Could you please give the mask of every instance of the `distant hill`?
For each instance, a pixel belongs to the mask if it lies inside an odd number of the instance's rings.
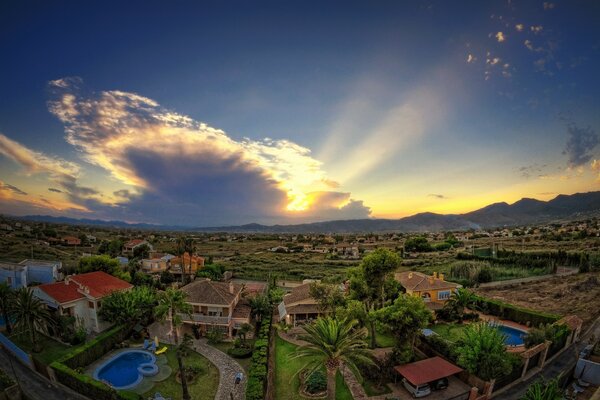
[[[341,220],[289,225],[263,225],[254,223],[240,226],[200,227],[190,227],[144,224],[131,224],[121,221],[107,221],[88,219],[76,219],[64,217],[38,216],[19,217],[20,219],[69,224],[94,225],[118,228],[208,232],[273,233],[346,232],[381,232],[386,231],[417,232],[451,230],[462,230],[534,224],[548,222],[560,219],[578,218],[600,212],[600,191],[568,195],[560,195],[548,202],[529,198],[524,198],[512,204],[504,202],[496,203],[465,214],[439,214],[426,212],[399,219],[369,219]]]

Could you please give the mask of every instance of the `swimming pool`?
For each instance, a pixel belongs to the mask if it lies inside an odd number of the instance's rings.
[[[527,334],[527,332],[511,327],[504,325],[498,325],[496,326],[505,336],[505,344],[509,346],[519,346],[524,344],[524,338]]]
[[[152,376],[158,374],[158,368],[156,364],[156,357],[147,351],[141,350],[127,350],[114,356],[98,367],[93,374],[94,379],[105,382],[115,389],[119,390],[130,389],[136,386],[140,383],[144,376]]]

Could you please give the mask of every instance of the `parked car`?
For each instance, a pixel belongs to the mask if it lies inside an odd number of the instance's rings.
[[[408,381],[404,378],[402,381],[403,386],[409,391],[414,398],[418,398],[427,396],[431,393],[431,389],[429,385],[430,384],[425,384],[417,386],[414,385]]]
[[[447,378],[443,378],[431,383],[430,382],[430,387],[434,390],[442,390],[447,388],[449,384],[449,382]]]

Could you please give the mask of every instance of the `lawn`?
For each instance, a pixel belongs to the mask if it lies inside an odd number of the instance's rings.
[[[15,335],[10,338],[17,346],[37,359],[47,365],[58,359],[71,350],[73,348],[40,334],[37,335],[37,340],[42,351],[38,353],[34,353],[29,339],[29,335]]]
[[[453,342],[457,342],[463,335],[463,331],[468,324],[438,324],[430,327],[430,329],[445,339]]]
[[[216,394],[219,382],[219,373],[217,368],[207,359],[198,353],[193,351],[184,359],[184,366],[197,366],[202,368],[202,372],[193,383],[188,383],[188,388],[192,399],[214,399]],[[156,383],[151,390],[143,395],[144,398],[151,397],[157,392],[161,393],[165,398],[181,399],[182,393],[181,385],[175,378],[178,366],[174,347],[169,345],[166,354],[169,366],[172,368],[173,372],[169,378],[164,381]]]
[[[376,331],[376,339],[377,347],[382,348],[394,347],[395,343],[395,339],[392,334],[388,331],[382,328],[377,328]]]
[[[211,344],[211,347],[212,346],[223,352],[227,354],[227,350],[233,347],[233,342],[220,342],[222,343],[215,344]],[[247,373],[251,364],[251,357],[247,357],[249,358],[233,358],[235,361],[239,363]],[[253,345],[255,339],[249,339],[247,340],[250,345]]]
[[[300,381],[298,373],[311,359],[290,359],[291,354],[295,352],[297,346],[286,341],[277,336],[276,338],[275,355],[275,398],[279,400],[291,400],[306,399],[306,397],[300,395],[299,392]],[[336,381],[336,400],[353,400],[352,395],[340,373],[337,374]]]

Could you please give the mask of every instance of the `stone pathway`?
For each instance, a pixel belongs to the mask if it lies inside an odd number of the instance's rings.
[[[217,367],[220,375],[218,388],[215,396],[215,400],[245,400],[245,393],[247,377],[245,371],[234,359],[217,349],[209,345],[205,339],[193,340],[193,348]],[[168,324],[153,323],[149,328],[151,337],[157,336],[161,342],[172,343],[172,338],[169,332],[170,328]],[[238,372],[244,373],[244,378],[240,384],[235,385],[235,377]]]

